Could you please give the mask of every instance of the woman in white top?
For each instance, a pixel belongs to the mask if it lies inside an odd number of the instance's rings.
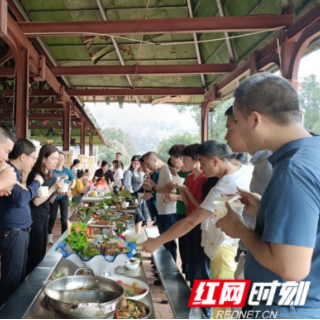
[[[117,193],[122,189],[123,183],[123,173],[124,173],[121,165],[121,161],[115,160],[113,162],[114,172],[114,176],[113,174],[115,184],[114,187],[114,192]]]
[[[80,161],[79,159],[75,159],[74,158],[73,163],[70,168],[70,169],[74,175],[76,178],[77,176],[77,172],[80,168]]]

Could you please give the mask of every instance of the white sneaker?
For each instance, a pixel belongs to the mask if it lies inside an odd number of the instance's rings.
[[[53,244],[54,243],[53,239],[53,235],[52,234],[48,234],[47,239],[47,244]]]

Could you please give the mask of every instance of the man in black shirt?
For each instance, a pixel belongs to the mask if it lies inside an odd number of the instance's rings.
[[[39,188],[43,182],[43,178],[38,175],[28,187],[28,191],[24,190],[18,185],[14,186],[9,196],[0,198],[0,241],[1,263],[0,298],[0,307],[4,304],[24,279],[26,274],[26,268],[29,240],[29,230],[32,224],[32,218],[29,203],[37,194]],[[36,148],[28,139],[19,139],[9,155],[9,160],[8,164],[14,169],[17,177],[17,181],[21,182],[22,172],[26,172],[30,171],[36,159]]]
[[[113,173],[112,172],[108,167],[108,162],[104,161],[102,161],[101,166],[101,168],[97,170],[96,171],[94,175],[93,181],[94,183],[98,181],[104,176],[107,183],[108,183],[109,187],[111,187],[114,181]]]

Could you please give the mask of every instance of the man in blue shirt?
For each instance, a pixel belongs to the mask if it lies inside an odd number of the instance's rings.
[[[33,182],[28,187],[28,191],[26,191],[16,184],[11,191],[11,195],[4,197],[0,197],[0,241],[1,263],[0,298],[0,307],[4,304],[25,278],[27,256],[29,241],[29,230],[32,224],[32,218],[29,203],[37,194],[39,188],[42,184],[43,180],[41,176],[37,176]],[[16,174],[18,182],[21,182],[22,172],[29,172],[33,166],[36,160],[35,147],[28,139],[19,139],[9,155],[9,160],[8,164],[13,168]]]
[[[261,73],[251,77],[242,83],[235,92],[234,115],[238,125],[239,133],[247,145],[248,149],[256,151],[268,149],[274,154],[268,158],[273,167],[273,173],[270,181],[262,197],[258,195],[240,190],[242,201],[246,206],[245,211],[253,215],[257,215],[255,231],[247,227],[239,216],[228,205],[228,215],[217,222],[217,226],[230,236],[236,238],[240,238],[248,249],[245,267],[245,277],[252,280],[252,284],[259,283],[277,281],[281,283],[289,281],[310,281],[310,286],[304,306],[288,306],[278,305],[281,297],[279,287],[272,305],[266,306],[266,300],[253,308],[257,317],[265,315],[264,311],[272,311],[277,312],[277,318],[318,318],[320,313],[320,224],[319,220],[320,206],[320,137],[311,137],[300,122],[299,98],[295,90],[288,81],[278,76],[267,73]]]

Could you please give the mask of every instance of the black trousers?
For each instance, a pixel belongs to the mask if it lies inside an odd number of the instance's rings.
[[[175,214],[167,214],[165,215],[158,215],[157,226],[158,224],[159,233],[161,234],[165,232],[173,226],[177,221],[177,215]],[[165,243],[164,246],[171,254],[175,262],[177,259],[177,244],[175,240],[172,240],[172,241]]]
[[[30,242],[28,252],[27,271],[28,275],[43,259],[46,253],[47,238],[48,232],[48,221],[49,211],[44,210],[40,211],[40,210],[32,214],[33,224],[30,233]]]
[[[186,278],[190,281],[190,287],[192,287],[195,280],[211,280],[211,274],[210,261],[209,257],[205,254],[204,249],[201,245],[201,239],[202,235],[201,224],[199,224],[194,228],[186,235],[187,237],[188,257]],[[207,319],[210,319],[212,315],[212,308],[203,307],[201,308]]]
[[[187,235],[184,235],[178,239],[179,247],[179,251],[182,264],[182,273],[186,274],[187,268],[188,246],[187,248]],[[185,214],[177,214],[177,220],[178,222],[183,219],[187,217],[186,216]]]
[[[6,302],[23,281],[26,275],[26,267],[28,251],[29,239],[29,234],[27,231],[17,230],[10,230],[0,229],[0,242],[1,264],[0,296],[0,307]]]
[[[61,234],[63,234],[67,229],[68,212],[69,200],[67,196],[64,196],[58,200],[53,203],[50,204],[50,213],[48,227],[48,234],[52,234],[52,231],[56,220],[58,209],[58,207],[60,207],[61,223]]]

